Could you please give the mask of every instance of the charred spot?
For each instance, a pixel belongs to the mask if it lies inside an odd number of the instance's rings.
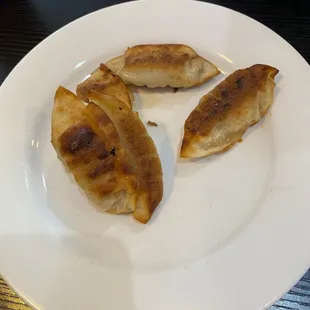
[[[106,150],[102,150],[97,156],[97,159],[102,160],[106,158],[110,155],[110,152]]]
[[[227,98],[229,94],[228,93],[227,89],[225,89],[221,91],[221,95],[223,98]]]
[[[116,150],[114,147],[110,152],[110,153],[112,156],[116,156]]]
[[[103,162],[99,165],[94,168],[89,172],[88,172],[87,176],[91,179],[95,179],[109,172],[114,170],[114,166],[113,162],[105,162],[107,161]]]
[[[176,92],[180,89],[178,88],[174,88],[173,92],[176,93],[178,93]]]
[[[121,106],[120,108],[119,106],[119,110],[122,110]]]
[[[236,82],[237,88],[242,88],[242,87],[244,83],[244,79],[245,78],[241,77],[237,79]]]
[[[75,156],[71,159],[68,160],[68,166],[72,168],[73,167],[84,165],[86,165],[90,164],[91,160],[89,157],[85,156],[81,155],[83,156]]]
[[[91,128],[87,126],[82,126],[84,127],[75,127],[71,128],[62,135],[61,138],[62,151],[65,153],[74,154],[83,149],[87,149],[91,144],[95,136],[95,134]]]

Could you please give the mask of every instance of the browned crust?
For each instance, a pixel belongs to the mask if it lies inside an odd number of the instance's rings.
[[[115,128],[105,113],[98,107],[94,104],[90,104],[86,107],[74,94],[62,87],[56,91],[52,123],[52,131],[58,133],[53,136],[52,142],[59,158],[65,166],[73,175],[76,181],[89,197],[96,205],[100,209],[101,205],[105,203],[105,199],[111,199],[111,203],[119,197],[120,206],[115,203],[116,207],[112,211],[115,213],[126,213],[131,210],[123,203],[124,196],[134,194],[136,187],[136,180],[133,168],[128,160],[128,156],[122,148]],[[118,195],[123,192],[123,198]],[[60,130],[54,127],[60,127]]]
[[[88,103],[89,102],[88,97],[88,93],[91,89],[103,94],[114,96],[123,101],[131,107],[132,103],[130,102],[132,97],[131,92],[124,83],[119,76],[114,73],[104,64],[100,64],[100,67],[91,74],[91,76],[77,86],[76,91],[78,97],[84,101]]]
[[[126,50],[125,55],[125,64],[127,68],[133,67],[148,66],[148,68],[158,68],[159,65],[162,69],[168,68],[180,66],[183,66],[185,61],[195,58],[197,55],[193,49],[188,46],[179,44],[150,44],[148,45],[138,45],[130,48]]]
[[[154,72],[159,71],[166,72],[167,76],[165,79],[165,86],[149,86],[147,81],[145,85],[149,87],[164,87],[169,86],[173,87],[177,83],[181,87],[192,87],[204,84],[207,81],[220,73],[217,67],[207,60],[200,56],[189,46],[180,44],[150,44],[146,45],[138,45],[127,49],[124,55],[114,58],[107,62],[108,66],[122,77],[124,78],[125,83],[129,84],[133,83],[135,85],[142,86],[143,81],[139,80],[138,85],[136,79],[131,79],[128,72],[139,75],[139,72],[143,72],[147,71]],[[206,69],[207,65],[209,68],[202,75],[202,79],[190,79],[188,75],[184,71],[187,66],[192,67],[191,61],[196,61]],[[122,74],[126,72],[124,76]]]
[[[96,130],[101,136],[110,152],[115,158],[115,170],[117,173],[120,181],[124,182],[124,187],[129,191],[135,191],[137,186],[134,168],[132,164],[129,160],[129,157],[126,151],[122,146],[116,129],[106,113],[99,107],[95,103],[90,103],[85,110],[85,113],[92,122],[93,126]]]
[[[208,136],[215,124],[225,120],[233,113],[238,114],[241,108],[244,98],[248,98],[256,96],[258,90],[263,90],[267,79],[269,77],[273,79],[279,71],[276,68],[266,65],[257,64],[245,69],[238,70],[230,75],[210,92],[206,95],[202,97],[197,107],[191,112],[184,125],[184,136],[181,148],[181,157],[186,157],[187,150],[193,141],[203,137]],[[232,144],[229,148],[233,146]]]
[[[89,103],[87,107],[84,112],[84,113],[88,118],[91,122],[93,127],[95,127],[100,134],[103,140],[105,140],[107,145],[109,149],[117,148],[117,149],[121,147],[120,141],[116,130],[114,126],[111,122],[107,114],[101,109],[96,105],[92,103]]]
[[[113,191],[117,184],[117,180],[114,171],[115,161],[115,157],[111,155],[111,151],[107,148],[102,138],[96,133],[89,120],[84,116],[80,121],[68,128],[59,138],[59,153],[60,157],[66,166],[73,174],[76,181],[87,193],[97,200],[101,199],[108,193]]]
[[[130,109],[121,101],[113,97],[102,95],[94,91],[90,91],[89,95],[89,99],[96,104],[106,112],[113,123],[118,133],[121,138],[122,144],[126,149],[131,160],[134,164],[138,183],[138,191],[139,195],[136,209],[134,213],[135,218],[142,223],[147,223],[151,217],[155,209],[161,201],[163,193],[162,168],[156,148],[153,141],[147,132],[143,124],[135,112]]]
[[[66,129],[77,121],[82,117],[85,107],[82,101],[73,93],[67,89],[62,86],[59,86],[55,93],[53,110],[52,113],[51,132],[52,130],[52,142],[53,144]]]

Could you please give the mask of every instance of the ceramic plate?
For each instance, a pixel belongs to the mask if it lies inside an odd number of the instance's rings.
[[[158,0],[127,3],[102,10],[86,16],[66,26],[42,42],[21,61],[2,85],[0,91],[1,180],[0,217],[0,272],[15,290],[35,308],[50,310],[86,309],[167,310],[255,310],[267,307],[293,286],[308,268],[310,260],[310,207],[310,122],[309,67],[305,60],[285,41],[263,25],[239,13],[214,5],[190,1],[164,1]],[[164,171],[164,199],[148,225],[139,224],[129,216],[116,216],[98,213],[87,201],[67,175],[50,142],[50,120],[55,90],[61,84],[71,90],[102,62],[119,55],[129,46],[144,43],[181,43],[190,45],[200,54],[218,66],[222,73],[213,80],[198,88],[177,91],[136,89],[134,106],[145,123],[149,120],[156,122],[159,127],[147,127],[159,151]],[[251,128],[240,143],[227,153],[187,163],[178,161],[178,150],[184,121],[199,99],[233,71],[257,63],[266,63],[279,69],[274,103],[271,110],[261,122]]]

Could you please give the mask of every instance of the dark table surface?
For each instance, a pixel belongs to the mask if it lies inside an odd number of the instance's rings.
[[[118,0],[0,0],[0,85],[13,68],[32,48],[57,29],[77,18],[95,10],[126,1]],[[246,14],[251,17],[261,22],[279,34],[296,48],[309,63],[310,61],[310,0],[280,1],[279,3],[274,0],[211,0],[210,2],[225,6]],[[276,310],[303,310],[310,309],[310,270],[297,285],[275,305],[269,309]],[[0,277],[0,309],[29,309],[6,285]]]

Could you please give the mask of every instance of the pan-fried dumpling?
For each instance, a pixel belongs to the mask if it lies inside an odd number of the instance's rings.
[[[101,64],[99,68],[98,68],[84,81],[78,85],[76,90],[77,96],[85,102],[88,102],[88,93],[90,89],[92,89],[100,93],[116,97],[124,102],[130,107],[132,106],[132,102],[134,98],[132,93],[129,89],[119,77],[103,64]]]
[[[270,66],[257,64],[245,69],[235,71],[206,95],[202,97],[197,107],[191,112],[184,125],[184,136],[181,148],[181,152],[180,156],[183,158],[196,158],[227,151],[239,140],[249,127],[255,124],[263,117],[273,101],[273,92],[275,85],[274,79],[278,72],[278,70]]]
[[[129,155],[130,161],[134,164],[137,180],[138,197],[134,214],[135,219],[143,223],[147,223],[151,217],[155,209],[162,199],[163,192],[162,169],[160,160],[156,148],[152,139],[148,134],[146,129],[136,113],[123,102],[113,97],[100,94],[94,91],[89,91],[89,97],[90,101],[98,105],[109,117],[116,129],[123,145]]]
[[[120,197],[106,212],[117,214],[129,213],[134,211],[136,207],[137,193],[137,184],[134,166],[130,161],[126,150],[122,146],[117,131],[105,112],[96,105],[90,102],[85,110],[85,114],[92,124],[92,125],[100,135],[104,142],[106,147],[114,158],[114,174],[116,178],[117,184],[111,196]]]
[[[54,100],[54,105],[52,115],[52,143],[56,141],[62,133],[82,117],[85,106],[82,101],[77,98],[77,96],[65,88],[61,86],[59,86],[56,92]]]
[[[127,49],[125,55],[114,58],[106,63],[107,67],[120,76],[123,81],[127,84],[132,84],[138,86],[146,86],[151,88],[168,86],[176,88],[197,86],[202,84],[220,73],[216,66],[211,63],[197,54],[193,49],[188,46],[179,44],[164,44],[154,45],[139,45]]]
[[[115,128],[105,113],[94,104],[90,104],[86,107],[73,93],[63,87],[59,87],[56,93],[52,117],[52,143],[57,153],[58,157],[62,162],[68,171],[72,173],[76,181],[98,210],[114,213],[126,213],[135,211],[136,197],[136,178],[134,174],[132,165],[128,160],[128,156],[123,148],[122,148]]]

